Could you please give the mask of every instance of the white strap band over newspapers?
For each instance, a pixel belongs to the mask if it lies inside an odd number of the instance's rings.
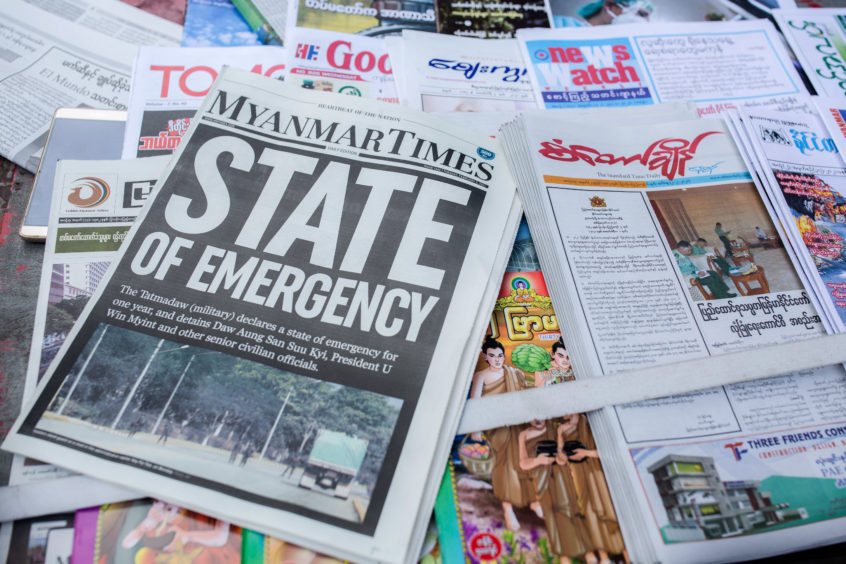
[[[609,406],[680,394],[702,389],[774,376],[846,362],[846,334],[839,334],[698,359],[584,379],[550,387],[529,389],[518,392],[468,400],[459,425],[458,435],[502,426],[526,423],[530,419],[548,419],[566,414],[586,412]]]

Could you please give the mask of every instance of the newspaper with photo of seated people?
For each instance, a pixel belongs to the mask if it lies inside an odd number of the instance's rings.
[[[821,336],[827,326],[793,254],[721,119],[662,120],[658,106],[648,120],[620,126],[620,114],[608,113],[603,128],[587,128],[577,115],[525,114],[503,128],[505,145],[515,149],[513,164],[543,269],[578,380],[652,366],[658,379],[663,364]],[[767,555],[842,540],[846,501],[839,474],[846,451],[843,399],[844,368],[838,365],[709,389],[707,378],[700,382],[701,391],[605,408],[589,415],[629,552],[635,560],[694,562]],[[778,244],[754,247],[756,228],[773,235]],[[682,380],[697,380],[696,362],[672,365],[690,373]],[[554,397],[565,397],[568,384],[544,391]],[[515,396],[514,409],[531,407]],[[742,378],[744,358],[732,371]],[[698,541],[707,541],[709,549],[703,552]]]
[[[411,562],[418,557],[442,470],[477,357],[467,349],[482,336],[495,295],[521,213],[515,186],[498,141],[396,106],[296,88],[253,73],[225,66],[157,184],[157,190],[135,225],[23,414],[3,447],[137,490],[333,556],[356,561]]]

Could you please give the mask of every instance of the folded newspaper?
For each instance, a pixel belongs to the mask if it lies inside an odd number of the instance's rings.
[[[299,89],[244,71],[225,67],[158,183],[158,190],[122,245],[120,257],[113,263],[3,447],[147,493],[259,531],[355,561],[408,562],[417,557],[475,361],[468,344],[481,338],[494,297],[520,214],[514,184],[498,143],[403,108]]]

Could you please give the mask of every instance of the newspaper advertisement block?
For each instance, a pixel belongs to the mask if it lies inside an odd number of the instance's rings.
[[[841,538],[846,510],[846,466],[846,411],[843,406],[846,377],[842,365],[617,407],[604,413],[613,423],[616,439],[636,497],[634,505],[660,561],[707,562],[724,559],[753,558],[815,546]]]
[[[171,48],[143,47],[139,49],[132,76],[133,87],[129,103],[122,158],[133,158],[172,154],[188,127],[191,119],[223,66],[229,65],[273,78],[284,79],[285,73],[286,49],[275,46],[242,46],[238,47]]]
[[[612,26],[587,29],[519,30],[518,34],[529,69],[538,103],[546,109],[643,105],[675,100],[695,101],[702,116],[717,114],[724,110],[748,104],[792,107],[797,104],[796,96],[806,93],[800,77],[789,64],[790,59],[771,23],[766,20],[736,22],[641,24],[619,28]]]
[[[236,523],[308,546],[330,542],[333,554],[356,560],[408,561],[419,542],[414,524],[428,520],[436,488],[429,471],[443,460],[458,417],[457,389],[468,389],[472,359],[464,353],[467,340],[483,331],[480,302],[494,297],[496,288],[488,284],[516,228],[514,186],[497,142],[430,119],[426,127],[408,110],[310,92],[227,66],[203,104],[158,185],[157,191],[45,377],[37,396],[3,447],[121,483],[213,515],[225,513]]]

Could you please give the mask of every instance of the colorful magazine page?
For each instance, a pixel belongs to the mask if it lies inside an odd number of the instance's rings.
[[[290,0],[288,6],[287,25],[286,37],[293,27],[320,29],[348,33],[354,33],[374,37],[382,37],[399,34],[405,29],[436,32],[436,20],[434,0],[410,0],[391,1],[385,0],[365,0],[361,2],[349,3],[342,0]]]
[[[243,564],[341,564],[343,561],[316,552],[312,550],[249,530],[243,529],[242,560]]]
[[[74,564],[116,564],[124,562],[144,563],[163,562],[236,564],[241,561],[241,529],[224,522],[160,501],[147,499],[106,505],[77,512],[74,543]]]
[[[61,536],[66,539],[67,530],[74,527],[74,517],[72,513],[51,515],[30,519],[19,520],[8,524],[12,526],[6,557],[6,562],[10,563],[33,564],[43,564],[47,554],[67,554],[67,548],[63,548],[57,551],[58,546],[50,546],[59,543],[59,539],[54,532],[61,532]]]
[[[727,3],[711,0],[688,0],[684,2],[673,0],[618,0],[607,2],[575,2],[571,0],[549,0],[553,27],[583,27],[629,23],[684,22],[707,21],[723,21],[743,18],[744,11]]]
[[[571,560],[582,562],[628,562],[616,514],[586,416],[575,414],[552,420],[489,430],[484,433],[485,442],[479,444],[469,435],[457,437],[436,507],[436,514],[445,564],[462,561],[472,564],[491,562],[527,562],[548,563]]]
[[[836,332],[846,330],[846,215],[846,164],[822,121],[815,116],[807,115],[786,116],[778,112],[757,112],[744,117],[744,122],[765,167],[763,176],[768,185],[770,195],[796,254],[801,263],[831,325]],[[759,232],[749,237],[750,248],[765,250],[779,243],[764,230]]]
[[[183,47],[243,46],[254,46],[262,44],[257,33],[252,30],[247,22],[240,14],[230,0],[187,0],[182,42]]]

